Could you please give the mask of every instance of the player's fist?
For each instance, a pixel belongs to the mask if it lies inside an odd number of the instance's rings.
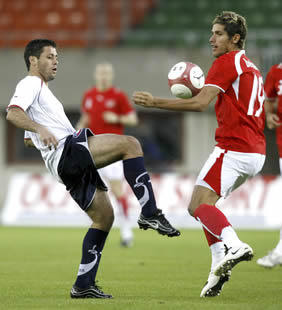
[[[109,111],[103,113],[103,118],[105,122],[109,123],[114,124],[119,122],[119,117],[116,113]]]
[[[266,119],[267,127],[270,129],[274,129],[278,127],[282,124],[278,116],[279,115],[277,115],[273,113],[266,113]]]

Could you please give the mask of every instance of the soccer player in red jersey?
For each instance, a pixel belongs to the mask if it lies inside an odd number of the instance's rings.
[[[266,97],[267,97],[264,104],[265,108],[266,116],[266,123],[269,129],[276,129],[276,140],[278,148],[279,155],[279,159],[280,173],[282,176],[282,110],[282,63],[273,65],[267,75],[266,80],[264,85]],[[276,247],[265,256],[257,260],[257,263],[263,267],[272,268],[278,265],[282,265],[282,227],[280,230],[280,239]]]
[[[210,41],[213,56],[216,58],[209,71],[203,88],[198,95],[189,99],[166,99],[154,97],[149,92],[135,92],[133,98],[135,103],[142,106],[177,111],[204,111],[213,100],[217,97],[215,108],[218,125],[215,134],[216,146],[201,170],[197,179],[188,209],[190,214],[201,223],[211,251],[212,258],[211,269],[208,279],[201,292],[200,297],[209,297],[219,295],[225,282],[229,280],[232,268],[239,262],[251,260],[253,256],[253,249],[247,244],[242,242],[225,216],[215,205],[219,198],[225,197],[245,181],[247,177],[255,175],[262,169],[265,159],[265,139],[263,131],[265,122],[265,115],[263,107],[264,99],[263,80],[259,71],[243,50],[247,32],[247,27],[245,18],[233,12],[224,11],[213,19]]]
[[[83,96],[81,116],[77,126],[79,129],[89,127],[93,133],[98,134],[108,133],[122,135],[126,126],[136,126],[138,122],[137,115],[126,94],[118,88],[113,85],[114,73],[114,69],[111,63],[100,63],[95,66],[94,74],[95,86],[86,91]],[[127,247],[131,246],[133,242],[133,234],[129,217],[128,203],[124,193],[123,182],[124,178],[122,161],[119,161],[98,170],[102,177],[105,178],[120,208],[120,223],[121,245]]]

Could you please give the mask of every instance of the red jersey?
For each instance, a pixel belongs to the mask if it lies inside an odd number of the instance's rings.
[[[88,127],[96,134],[110,133],[119,134],[123,134],[124,130],[124,125],[120,124],[122,123],[113,124],[105,122],[103,118],[103,113],[108,111],[113,112],[119,115],[119,116],[128,114],[134,110],[126,94],[117,88],[112,87],[104,91],[100,91],[95,87],[85,92],[82,103],[82,111],[88,114],[89,118],[89,123]]]
[[[277,114],[280,120],[281,123],[282,121],[282,63],[272,66],[266,78],[265,85],[264,84],[266,96],[269,99],[273,99],[278,98],[278,103]],[[282,126],[276,128],[276,137],[279,153],[279,157],[282,157]]]
[[[265,115],[263,107],[264,98],[263,79],[257,67],[246,57],[244,49],[240,51],[233,51],[225,54],[217,58],[212,65],[209,71],[206,79],[205,86],[215,86],[221,90],[216,102],[215,108],[218,125],[215,135],[215,139],[218,146],[224,149],[241,152],[265,154],[265,138],[263,133],[265,121]]]

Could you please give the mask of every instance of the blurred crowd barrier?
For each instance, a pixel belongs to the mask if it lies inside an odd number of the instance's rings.
[[[65,187],[48,174],[16,173],[11,177],[1,217],[2,225],[31,226],[72,226],[85,227],[89,225],[90,221],[71,198]],[[226,199],[218,202],[218,206],[230,220],[234,227],[248,229],[274,229],[282,226],[282,211],[279,200],[282,183],[282,178],[273,176],[257,176],[249,180]],[[177,228],[200,228],[200,224],[188,214],[187,209],[195,181],[195,177],[172,173],[166,174],[153,174],[151,178],[158,205]],[[130,217],[135,227],[140,210],[139,203],[125,182],[127,197],[130,207]],[[117,206],[110,192],[116,215],[114,226],[120,226]]]

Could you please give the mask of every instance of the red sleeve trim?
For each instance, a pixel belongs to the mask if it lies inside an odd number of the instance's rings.
[[[7,113],[9,109],[12,108],[19,108],[23,111],[25,112],[23,108],[17,105],[11,105],[6,108]]]

